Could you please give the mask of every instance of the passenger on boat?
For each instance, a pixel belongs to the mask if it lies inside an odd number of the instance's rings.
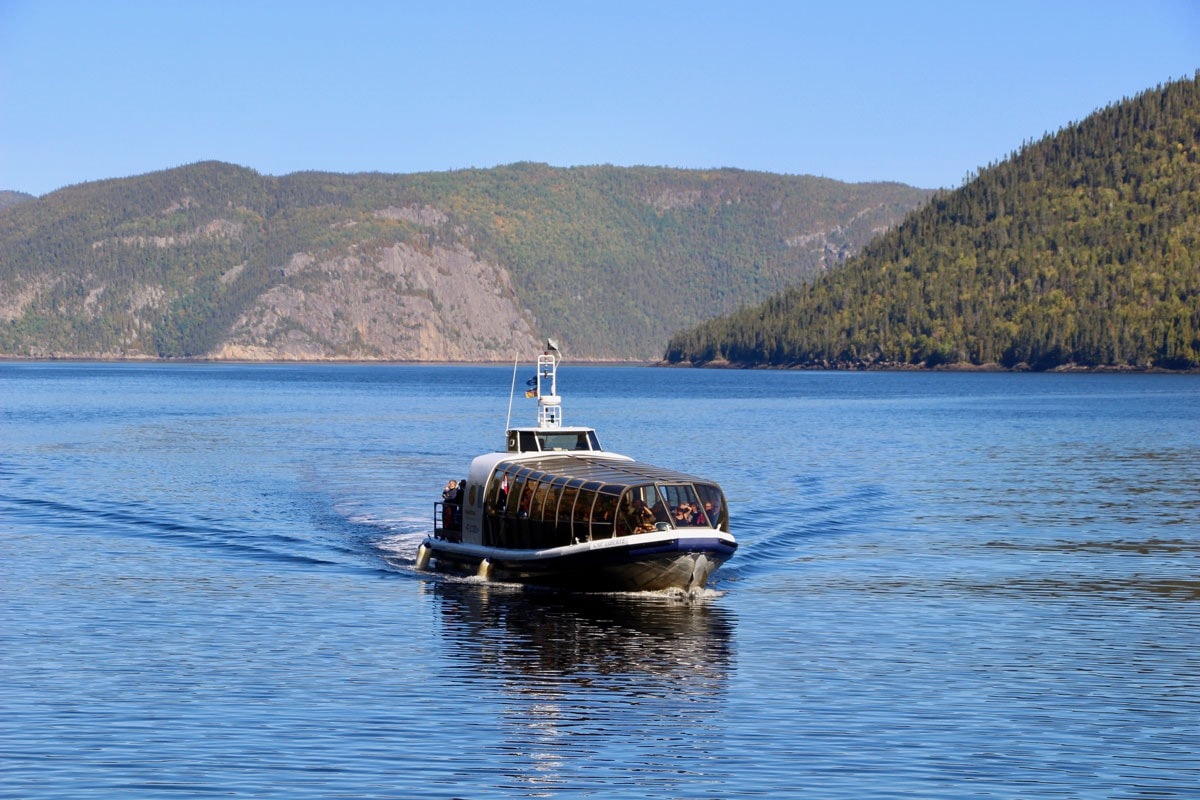
[[[527,483],[523,491],[519,502],[518,513],[518,519],[527,519],[529,516],[531,503],[533,492],[533,484]]]
[[[621,534],[648,532],[655,530],[656,519],[653,512],[640,497],[633,497],[627,496],[623,505],[621,517],[622,527]]]
[[[461,531],[462,527],[462,509],[467,481],[464,479],[458,482],[454,493],[451,500],[452,506],[452,528],[457,531]]]
[[[443,530],[450,530],[452,526],[454,515],[453,503],[457,492],[459,491],[457,482],[451,478],[442,492],[443,500],[442,516]]]

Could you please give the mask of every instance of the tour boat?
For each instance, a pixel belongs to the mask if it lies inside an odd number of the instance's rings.
[[[690,592],[704,587],[713,571],[734,554],[738,543],[729,532],[728,513],[722,489],[713,481],[650,465],[602,449],[594,428],[563,425],[561,397],[557,393],[558,350],[551,339],[545,352],[538,356],[536,379],[531,379],[528,395],[537,395],[537,426],[509,428],[505,451],[480,455],[471,462],[466,483],[454,498],[435,503],[433,531],[418,548],[417,567],[501,581],[583,591],[647,591],[677,589]]]

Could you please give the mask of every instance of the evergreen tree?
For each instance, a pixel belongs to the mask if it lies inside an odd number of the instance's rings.
[[[1112,105],[989,166],[956,191],[942,193],[841,268],[754,306],[674,335],[664,357],[671,363],[726,361],[746,365],[850,367],[963,364],[1042,370],[1066,366],[1189,369],[1200,367],[1200,71],[1194,78],[1177,81]]]

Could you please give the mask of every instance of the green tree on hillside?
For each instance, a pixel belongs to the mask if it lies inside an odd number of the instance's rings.
[[[1048,369],[1066,365],[1189,368],[1200,366],[1200,75],[1179,81],[1112,105],[987,167],[963,188],[941,194],[891,232],[874,241],[844,267],[769,300],[674,335],[666,351],[667,361],[702,363],[723,360],[745,365],[804,366],[940,365],[950,363]]]

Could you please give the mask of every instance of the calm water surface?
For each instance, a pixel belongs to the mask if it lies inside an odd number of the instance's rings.
[[[664,595],[562,596],[415,573],[411,564],[446,479],[463,477],[471,455],[501,446],[512,371],[502,368],[411,367],[0,364],[0,796],[18,798],[170,797],[1129,798],[1200,798],[1200,376],[772,373],[563,367],[565,422],[596,425],[606,448],[721,481],[741,548],[699,599]],[[514,421],[533,422],[534,402],[516,399]]]

